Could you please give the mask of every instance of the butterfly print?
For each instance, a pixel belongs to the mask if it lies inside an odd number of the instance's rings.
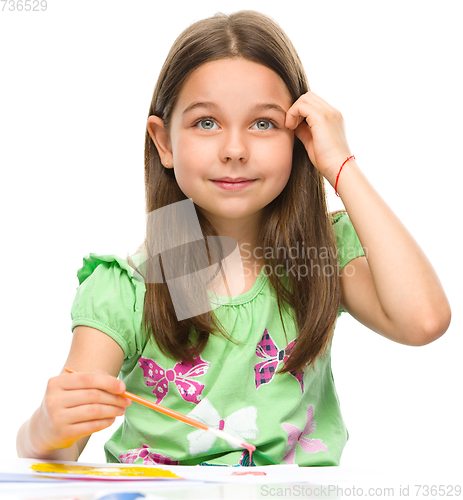
[[[266,329],[256,348],[256,355],[259,357],[264,359],[264,361],[257,363],[254,368],[255,372],[255,379],[256,389],[262,385],[271,382],[277,370],[278,364],[286,362],[292,349],[295,344],[295,339],[291,342],[283,349],[279,349]],[[299,381],[302,392],[303,390],[303,380],[304,374],[303,370],[293,370],[288,372]]]
[[[288,434],[287,449],[283,461],[289,464],[294,464],[296,449],[298,443],[306,453],[316,453],[320,451],[328,452],[327,446],[323,443],[321,439],[310,439],[308,436],[314,432],[316,428],[316,422],[313,418],[313,406],[309,405],[306,424],[302,431],[297,427],[291,424],[283,423],[282,425]]]
[[[145,445],[140,449],[133,449],[129,450],[125,453],[120,455],[119,458],[120,462],[123,463],[134,464],[138,459],[142,459],[144,465],[153,465],[157,464],[172,465],[178,465],[178,461],[171,458],[167,456],[158,453],[150,452],[150,446]]]
[[[152,360],[147,358],[140,358],[138,365],[142,368],[145,384],[150,387],[154,387],[153,392],[157,398],[156,403],[159,404],[169,391],[169,386],[171,382],[175,384],[181,396],[185,401],[197,404],[202,398],[202,392],[205,386],[203,383],[190,379],[198,377],[206,373],[209,368],[210,364],[199,356],[191,362],[178,362],[173,369],[165,369]]]
[[[218,412],[209,400],[206,398],[187,415],[211,427],[225,432],[237,438],[245,440],[256,440],[259,436],[259,431],[256,424],[257,414],[257,409],[253,406],[242,408],[230,414],[226,418],[222,419]],[[193,456],[209,451],[212,447],[217,438],[213,433],[201,429],[188,434],[187,437],[190,443],[190,454]],[[235,449],[237,448],[236,444],[228,442],[230,446]]]

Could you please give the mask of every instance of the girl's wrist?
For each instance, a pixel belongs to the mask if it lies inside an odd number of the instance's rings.
[[[351,155],[347,157],[341,165],[337,174],[334,186],[335,194],[339,197],[338,191],[337,190],[339,179],[339,178],[344,167],[349,161],[354,160],[355,160],[355,156],[353,155]]]
[[[29,420],[23,423],[18,432],[17,441],[17,450],[19,458],[38,458],[36,459],[44,458],[46,454],[39,448],[41,447],[36,444],[38,433],[35,427],[34,419],[36,415],[34,413]]]
[[[18,454],[25,458],[48,459],[60,459],[62,454],[62,450],[53,448],[47,444],[47,440],[43,437],[44,431],[42,427],[43,420],[40,414],[41,412],[41,407],[39,407],[33,414],[29,420],[24,423],[18,435]]]
[[[54,451],[43,446],[41,436],[42,432],[40,428],[40,415],[39,417],[40,407],[34,413],[28,421],[23,426],[23,453],[24,451],[29,458],[47,458]]]
[[[350,179],[352,172],[359,170],[358,164],[356,162],[354,155],[350,155],[341,160],[336,170],[333,171],[330,176],[326,178],[332,187],[337,197],[342,197],[343,186],[348,182],[347,180],[348,176]]]
[[[322,174],[325,179],[329,182],[333,189],[335,188],[337,178],[340,183],[339,176],[341,169],[347,168],[347,163],[354,161],[353,155],[349,151],[335,158],[329,160],[329,164],[318,165],[314,163],[315,168]],[[349,161],[345,162],[350,157]],[[327,163],[326,161],[323,163]]]

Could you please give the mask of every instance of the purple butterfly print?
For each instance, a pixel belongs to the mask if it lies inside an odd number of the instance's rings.
[[[169,382],[173,382],[176,386],[182,398],[186,401],[198,404],[202,398],[201,394],[205,386],[204,384],[193,380],[189,380],[189,378],[194,378],[205,374],[209,368],[210,363],[203,360],[199,356],[191,362],[180,362],[175,365],[173,369],[166,370],[151,359],[145,358],[140,358],[138,365],[142,368],[145,384],[150,387],[154,387],[153,393],[157,398],[156,404],[159,404],[169,391]]]
[[[134,464],[137,459],[142,459],[144,465],[153,465],[157,464],[172,465],[178,465],[178,461],[171,458],[167,456],[157,453],[149,452],[150,448],[146,445],[142,445],[144,446],[140,449],[133,449],[129,450],[125,453],[120,455],[119,459],[121,463],[125,463]]]
[[[307,453],[315,453],[322,451],[329,453],[327,446],[323,443],[321,439],[311,439],[307,437],[314,432],[316,428],[316,422],[313,418],[313,407],[309,404],[306,426],[302,431],[297,427],[291,424],[283,423],[282,425],[288,434],[287,447],[283,461],[289,464],[294,464],[297,444],[299,443],[303,450]]]
[[[285,348],[280,350],[275,343],[266,328],[263,335],[256,348],[256,355],[266,360],[256,364],[254,368],[255,372],[255,379],[256,389],[260,387],[260,385],[268,383],[272,380],[279,364],[281,362],[285,363],[287,360],[291,351],[295,344],[295,340],[289,343]],[[301,390],[303,391],[303,378],[304,374],[303,370],[292,370],[289,373],[298,380],[301,386]]]

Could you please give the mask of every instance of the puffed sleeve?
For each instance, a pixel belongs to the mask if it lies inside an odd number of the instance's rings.
[[[83,259],[83,266],[78,270],[77,274],[79,285],[71,310],[72,330],[79,325],[92,327],[105,333],[118,343],[123,350],[126,358],[130,358],[141,352],[146,341],[143,334],[142,321],[145,290],[145,285],[142,277],[131,267],[127,261],[114,255],[99,255],[91,254]]]
[[[336,236],[338,257],[339,269],[341,270],[352,260],[358,257],[366,255],[350,219],[346,212],[341,212],[334,215],[332,219],[333,227]]]
[[[339,271],[341,271],[348,263],[354,259],[365,255],[363,248],[357,235],[350,219],[346,212],[338,212],[332,218],[333,228],[336,236],[337,246]],[[341,307],[338,313],[347,312]]]

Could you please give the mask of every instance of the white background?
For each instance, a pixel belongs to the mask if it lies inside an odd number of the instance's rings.
[[[351,149],[365,174],[413,234],[435,266],[453,307],[453,318],[449,331],[435,343],[419,348],[401,346],[374,334],[345,314],[339,321],[333,348],[333,369],[344,416],[351,435],[341,465],[352,467],[432,468],[438,471],[461,467],[462,321],[460,206],[462,187],[462,47],[461,10],[459,1],[330,1],[310,0],[274,3],[255,1],[166,2],[141,0],[135,1],[50,1],[44,12],[0,12],[0,117],[2,337],[1,350],[1,457],[15,457],[15,435],[20,425],[41,402],[47,379],[61,371],[70,343],[70,309],[77,285],[76,272],[88,252],[115,253],[123,257],[137,249],[144,236],[143,146],[146,119],[156,79],[172,42],[188,24],[219,11],[230,12],[249,7],[272,16],[290,36],[303,62],[312,89],[344,114]],[[103,443],[116,427],[93,436],[81,460],[104,462]],[[328,185],[330,210],[342,207]]]

